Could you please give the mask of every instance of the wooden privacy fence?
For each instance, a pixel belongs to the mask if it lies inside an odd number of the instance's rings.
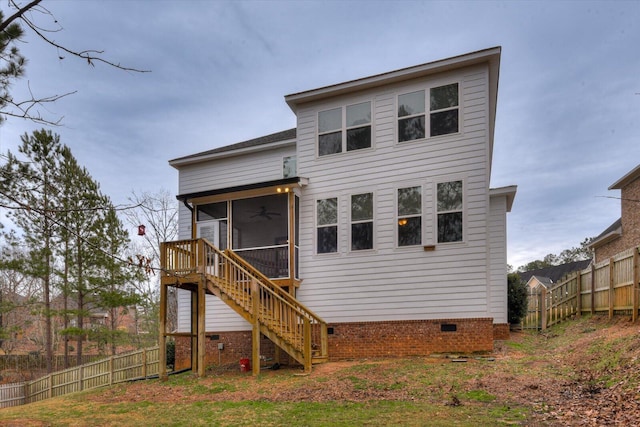
[[[9,370],[14,370],[17,372],[23,372],[46,371],[47,364],[45,355],[39,354],[11,354],[9,355],[0,355],[0,371]],[[54,355],[52,361],[52,370],[57,371],[64,368],[64,355]],[[80,364],[86,364],[104,358],[104,356],[92,355],[82,355]],[[67,368],[78,366],[76,355],[72,355],[67,358]]]
[[[26,382],[2,385],[0,387],[0,408],[21,405],[84,390],[115,384],[121,382],[147,378],[153,376],[157,376],[159,371],[159,347],[153,347],[110,357],[105,359],[50,374],[36,380]]]
[[[528,303],[528,312],[522,323],[522,327],[526,329],[544,329],[569,317],[584,314],[601,314],[605,313],[611,318],[616,314],[631,315],[633,321],[637,321],[640,298],[640,264],[639,247],[634,247],[618,254],[598,264],[591,264],[589,268],[571,274],[561,282],[549,288],[542,286],[529,290]]]

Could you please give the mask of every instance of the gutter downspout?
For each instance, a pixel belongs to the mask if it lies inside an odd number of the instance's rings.
[[[196,223],[195,212],[195,208],[189,204],[187,199],[185,198],[183,199],[182,200],[183,204],[191,213],[191,221],[192,235],[192,239],[196,239]]]

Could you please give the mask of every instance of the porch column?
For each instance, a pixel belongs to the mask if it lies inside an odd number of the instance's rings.
[[[198,363],[198,291],[190,291],[191,301],[191,369],[193,373],[197,373]]]
[[[159,324],[159,336],[158,343],[159,347],[158,351],[159,355],[159,377],[161,381],[168,381],[166,357],[166,323],[167,301],[167,285],[160,283],[160,304],[159,317],[160,315]]]
[[[252,278],[251,285],[251,292],[253,316],[252,339],[252,375],[257,376],[260,372],[260,329],[259,316],[260,296],[260,292],[256,280]]]
[[[197,325],[198,329],[197,333],[198,349],[197,371],[198,377],[204,377],[205,373],[205,365],[206,343],[205,339],[206,317],[206,298],[204,284],[204,275],[203,275],[198,284],[198,314]]]

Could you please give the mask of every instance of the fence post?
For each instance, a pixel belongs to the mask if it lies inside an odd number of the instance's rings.
[[[576,317],[580,317],[581,316],[582,306],[581,289],[581,285],[582,271],[578,271],[577,273],[576,271],[576,300],[577,298],[576,305]]]
[[[109,368],[109,385],[112,385],[113,383],[114,365],[114,357],[112,356],[110,357],[109,358],[109,364],[108,362]]]
[[[546,330],[547,326],[547,318],[546,297],[547,291],[546,287],[541,285],[540,302],[540,310],[541,326],[541,330]]]
[[[595,315],[595,266],[593,262],[591,264],[591,293],[590,297],[591,311],[591,315]]]
[[[639,297],[638,293],[640,289],[638,288],[640,280],[640,257],[638,252],[639,248],[635,247],[633,251],[633,274],[632,297],[632,302],[633,306],[632,315],[632,321],[636,322],[638,315],[639,305]]]
[[[48,377],[47,381],[48,383],[48,391],[47,389],[48,398],[50,398],[52,397],[52,393],[53,383],[52,385],[53,379],[52,374],[49,374]]]
[[[147,379],[147,357],[146,348],[144,348],[142,354],[142,364],[143,364],[142,368],[142,372],[143,378]]]
[[[609,315],[609,319],[613,318],[614,310],[614,293],[615,276],[614,278],[615,270],[615,262],[612,256],[609,261]]]

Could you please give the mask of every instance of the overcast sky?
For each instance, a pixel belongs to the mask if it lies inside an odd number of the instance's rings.
[[[40,111],[54,121],[63,116],[63,126],[52,128],[117,205],[125,202],[131,191],[177,191],[177,172],[167,164],[170,159],[295,127],[295,117],[283,100],[285,95],[496,46],[503,46],[491,187],[519,185],[512,212],[508,216],[508,262],[515,267],[580,244],[584,238],[596,236],[620,217],[619,191],[607,191],[609,186],[640,163],[640,2],[532,1],[523,2],[307,1],[44,0],[42,5],[54,15],[62,29],[49,35],[62,45],[77,50],[102,49],[106,59],[151,73],[124,72],[98,63],[93,67],[49,46],[29,32],[20,48],[29,60],[26,77],[13,86],[14,98],[24,97],[28,88],[39,97],[78,91]],[[43,127],[11,117],[0,129],[0,152],[15,151],[22,134]],[[50,17],[34,12],[31,17],[43,27],[56,29]]]

